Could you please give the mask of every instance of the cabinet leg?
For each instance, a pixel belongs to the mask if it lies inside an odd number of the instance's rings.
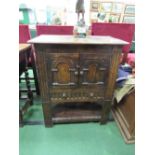
[[[37,73],[35,64],[34,66],[33,64],[33,71],[35,83],[35,86],[37,95],[40,95],[40,91],[39,86]]]
[[[43,103],[43,109],[44,121],[45,127],[52,127],[53,126],[52,117],[52,107],[47,103]]]
[[[108,120],[110,112],[111,106],[111,101],[107,100],[109,101],[103,101],[102,104],[101,119],[101,123],[100,121],[101,124],[106,124]]]

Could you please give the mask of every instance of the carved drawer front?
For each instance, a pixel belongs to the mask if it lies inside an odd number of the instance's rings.
[[[106,54],[97,54],[96,56],[96,53],[89,53],[85,54],[80,54],[80,84],[87,86],[96,85],[100,86],[104,86],[105,85],[108,74],[108,71],[110,63],[110,55]]]
[[[74,101],[95,101],[99,99],[102,99],[104,97],[103,93],[104,95],[103,91],[97,91],[94,89],[84,90],[86,89],[77,89],[79,88],[72,90],[66,89],[56,90],[52,89],[50,90],[50,94],[51,100],[59,102],[60,101],[64,101],[68,102],[69,100],[69,102]]]
[[[61,87],[68,87],[75,86],[77,85],[78,77],[78,71],[76,66],[78,65],[79,54],[77,53],[71,53],[73,54],[65,53],[47,53],[46,56],[46,63],[48,75],[48,80],[49,86],[56,87],[56,88]]]

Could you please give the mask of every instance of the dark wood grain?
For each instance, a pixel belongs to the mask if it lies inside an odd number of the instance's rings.
[[[121,47],[126,43],[122,41],[115,38],[109,37],[95,37],[83,39],[74,38],[70,36],[55,37],[55,39],[51,36],[47,37],[45,36],[39,37],[30,41],[35,46],[37,58],[37,67],[39,75],[39,81],[41,90],[41,94],[43,101],[43,109],[45,124],[46,127],[52,126],[53,123],[52,120],[60,120],[60,122],[74,121],[76,122],[81,120],[82,122],[85,120],[97,120],[100,118],[101,123],[106,123],[111,108],[111,104],[117,73],[119,61],[119,57],[121,53]],[[101,105],[99,113],[93,113],[93,110],[89,110],[89,117],[86,111],[78,110],[74,112],[63,112],[60,119],[60,115],[54,113],[56,110],[55,106],[61,104],[67,104],[74,105],[76,101],[83,104],[88,106],[92,102],[94,106],[99,103]],[[70,115],[70,118],[67,116]]]
[[[122,136],[123,136],[126,143],[134,143],[135,139],[135,90],[133,89],[130,93],[125,96],[120,102],[121,103],[117,103],[115,99],[114,102],[114,106],[112,108],[113,115],[115,120],[117,124],[120,129]]]

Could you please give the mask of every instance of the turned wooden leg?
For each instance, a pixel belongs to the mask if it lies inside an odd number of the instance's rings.
[[[28,69],[26,67],[25,75],[26,81],[26,85],[28,90],[27,94],[29,99],[30,99],[30,105],[33,105],[33,93],[31,89],[30,81],[29,80],[29,76]]]
[[[37,96],[38,95],[40,95],[40,91],[39,87],[38,78],[36,67],[35,58],[34,54],[35,55],[32,51],[31,56],[31,62],[32,60],[31,64],[32,62],[32,67],[34,79],[36,91]]]
[[[43,103],[42,105],[43,107],[43,111],[44,119],[45,127],[52,127],[53,126],[52,117],[52,109],[51,104],[47,103]]]
[[[35,85],[37,95],[40,95],[40,92],[38,80],[36,68],[37,67],[33,66],[33,72]]]
[[[106,124],[108,120],[111,108],[111,100],[106,100],[102,102],[102,106],[101,119],[101,124]]]

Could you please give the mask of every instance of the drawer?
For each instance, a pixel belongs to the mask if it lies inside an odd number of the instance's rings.
[[[100,99],[104,97],[104,90],[102,89],[99,91],[97,91],[93,89],[89,89],[89,91],[85,89],[81,89],[67,90],[63,89],[65,90],[57,90],[51,89],[51,93],[50,94],[51,100],[56,101],[66,101],[66,102],[75,100],[78,101],[90,101],[91,103],[92,99],[94,102],[94,100],[98,101],[96,100]]]

